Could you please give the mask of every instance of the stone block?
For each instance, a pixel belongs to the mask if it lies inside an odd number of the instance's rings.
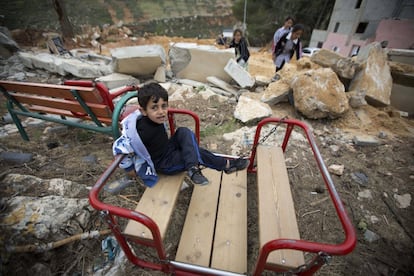
[[[158,82],[162,83],[166,82],[166,71],[165,66],[159,66],[156,71],[154,75],[154,80]]]
[[[266,103],[270,105],[272,105],[276,104],[280,102],[287,101],[288,99],[288,94],[290,90],[290,86],[286,83],[281,81],[276,81],[278,82],[273,82],[269,84],[269,85],[264,92],[261,98],[261,101]]]
[[[242,95],[239,100],[234,112],[234,117],[244,123],[261,121],[260,120],[267,117],[272,116],[272,111],[269,105],[259,101],[250,98],[246,96]]]
[[[134,46],[128,47],[118,48],[111,50],[111,54],[114,62],[113,65],[114,72],[122,73],[131,75],[136,76],[146,76],[153,75],[156,71],[161,65],[166,64],[166,56],[164,48],[160,45],[145,45],[141,46]]]
[[[224,68],[229,60],[235,57],[234,49],[220,50],[213,46],[202,45],[198,45],[194,43],[175,43],[170,46],[169,57],[172,71],[177,78],[189,79],[202,82],[206,82],[206,78],[210,76],[214,76],[219,78],[224,81],[229,82],[232,78],[225,72]]]
[[[104,83],[107,88],[110,89],[118,88],[124,86],[134,84],[139,84],[139,80],[129,75],[117,73],[112,73],[112,74],[100,77],[96,79],[96,81]]]
[[[255,79],[241,66],[233,59],[230,59],[224,68],[225,72],[235,81],[243,88],[248,87],[253,87],[255,83]]]
[[[20,60],[24,65],[25,67],[29,68],[33,68],[32,60],[33,54],[24,52],[18,52],[18,56]]]
[[[356,135],[353,140],[355,145],[360,146],[376,146],[380,143],[376,137],[368,135],[362,134],[364,135]]]
[[[73,59],[61,59],[62,61],[62,65],[61,67],[64,71],[73,75],[80,78],[94,78],[102,76],[101,69],[106,66],[104,65],[95,65],[80,61],[81,60]]]
[[[53,73],[57,73],[63,76],[67,74],[66,73],[63,67],[62,59],[47,53],[38,53],[40,54],[33,55],[31,58],[33,67],[46,70]]]

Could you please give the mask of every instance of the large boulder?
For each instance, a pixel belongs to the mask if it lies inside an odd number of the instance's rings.
[[[136,76],[146,76],[153,75],[161,65],[166,64],[166,54],[164,48],[160,45],[144,45],[140,46],[132,46],[128,47],[116,48],[111,50],[111,54],[114,62],[113,65],[114,72],[116,72]]]
[[[261,98],[261,101],[266,103],[270,105],[273,105],[283,101],[286,101],[287,99],[288,94],[290,90],[290,86],[286,82],[280,81],[276,81],[278,82],[273,82],[269,84],[267,88],[265,90]]]
[[[291,62],[292,63],[286,63],[281,70],[277,72],[280,76],[280,81],[283,81],[287,83],[288,84],[292,83],[291,82],[298,73],[298,69],[296,64]]]
[[[220,50],[213,46],[203,45],[198,45],[194,43],[176,43],[170,46],[169,54],[171,69],[177,78],[189,79],[202,82],[206,82],[206,78],[210,76],[214,76],[226,82],[230,82],[231,78],[225,71],[224,69],[230,59],[234,57],[234,49]]]
[[[268,117],[272,115],[272,111],[268,104],[259,101],[243,95],[241,95],[237,105],[234,112],[234,117],[244,123],[256,122],[264,118]]]
[[[305,72],[295,77],[291,84],[296,108],[305,116],[312,119],[329,118],[336,118],[340,116],[349,109],[348,99],[345,92],[344,85],[342,84],[333,70],[329,68],[320,68],[322,69],[310,70]]]
[[[358,67],[356,63],[350,58],[344,57],[337,53],[326,49],[322,49],[311,56],[311,61],[324,67],[328,67],[332,68],[335,73],[342,77],[346,79],[351,79],[353,78]]]
[[[368,103],[375,106],[386,106],[390,104],[390,99],[393,81],[387,59],[387,55],[378,42],[376,42],[369,45],[364,49],[362,51],[361,56],[357,58],[364,63],[362,63],[362,68],[355,76],[350,85],[349,90],[351,91],[355,90],[366,91],[366,98]]]

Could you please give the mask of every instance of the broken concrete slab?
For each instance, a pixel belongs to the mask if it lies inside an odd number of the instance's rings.
[[[69,73],[77,77],[82,78],[93,78],[101,76],[105,74],[112,73],[110,67],[103,65],[99,66],[86,63],[76,59],[61,59],[62,61],[62,66],[58,66],[60,67],[65,71],[63,72]]]
[[[368,54],[366,61],[362,64],[362,68],[355,76],[351,82],[349,89],[350,91],[357,90],[362,90],[366,91],[366,100],[370,105],[383,107],[389,105],[393,83],[389,65],[387,61],[387,56],[384,50],[378,42],[367,45],[363,52]],[[361,56],[366,56],[366,54],[361,54]]]
[[[31,69],[33,68],[32,59],[31,60],[32,55],[28,53],[20,51],[18,54],[17,54],[20,60],[24,65],[26,67]]]
[[[128,47],[116,48],[111,50],[111,54],[113,59],[113,68],[114,72],[122,73],[131,75],[136,76],[146,76],[153,75],[160,66],[166,64],[166,54],[164,48],[160,45],[143,45],[141,46],[132,46]]]
[[[66,73],[63,67],[62,59],[56,57],[50,54],[46,53],[32,54],[26,53],[26,57],[28,57],[31,59],[33,67],[46,70],[53,73],[57,73],[63,76],[67,74]]]
[[[353,139],[354,144],[358,146],[376,146],[380,144],[379,140],[374,136],[363,134],[359,135],[355,135]]]
[[[139,80],[129,75],[117,73],[113,73],[108,75],[97,78],[95,81],[104,83],[107,88],[110,89],[118,88],[123,86],[130,85],[135,85],[139,84]]]
[[[222,89],[215,87],[209,87],[210,91],[211,90],[215,93],[222,96],[228,97],[232,97],[235,95],[233,94],[228,92]]]
[[[270,84],[272,82],[270,77],[263,76],[259,75],[255,76],[255,81],[257,86],[266,86]]]
[[[225,72],[235,81],[236,81],[241,88],[252,87],[253,87],[255,83],[255,79],[241,66],[233,59],[230,59],[224,68]]]
[[[349,99],[349,105],[353,108],[357,108],[362,106],[367,105],[367,103],[365,99],[366,93],[364,90],[360,90],[356,91],[353,91],[347,92],[347,96]]]
[[[329,118],[337,118],[343,115],[349,108],[348,100],[346,95],[344,86],[331,68],[321,68],[314,70],[309,70],[295,77],[291,83],[296,109],[308,118],[312,119]]]
[[[214,85],[234,95],[234,96],[238,96],[238,91],[232,86],[226,82],[218,78],[213,76],[209,76],[208,78],[207,76],[207,81],[208,81]]]
[[[402,195],[394,194],[393,196],[396,201],[396,204],[398,208],[405,208],[409,207],[412,199],[411,194],[407,193]]]
[[[170,46],[169,57],[172,71],[177,78],[189,79],[202,82],[206,82],[206,78],[209,76],[215,76],[227,82],[231,81],[231,77],[225,72],[224,68],[229,60],[235,57],[234,49],[221,50],[213,46],[203,45],[198,45],[195,43],[175,43]]]
[[[273,82],[269,84],[269,85],[264,92],[261,98],[261,101],[271,105],[278,104],[276,103],[287,101],[289,92],[291,90],[290,86],[286,83],[282,81],[276,81],[278,82]]]
[[[208,85],[202,82],[186,79],[178,79],[177,82],[185,85],[191,86],[195,88],[205,87],[208,86]]]
[[[256,122],[264,118],[272,116],[272,111],[269,105],[265,103],[255,100],[243,95],[241,95],[238,102],[234,112],[234,117],[244,123],[251,123]]]
[[[166,71],[165,66],[159,66],[156,71],[154,75],[154,80],[160,83],[165,83],[166,81]]]

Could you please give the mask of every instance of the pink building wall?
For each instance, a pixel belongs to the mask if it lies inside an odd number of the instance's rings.
[[[351,56],[353,51],[353,46],[359,46],[361,47],[375,41],[381,42],[384,41],[388,41],[387,47],[390,48],[407,49],[414,48],[414,20],[393,20],[381,20],[376,31],[375,37],[364,40],[351,39],[348,44],[347,41],[349,38],[347,34],[333,33],[328,33],[327,37],[322,48],[333,50],[336,48],[338,53],[344,56]]]
[[[376,32],[375,41],[381,42],[382,41],[388,41],[388,48],[407,49],[414,49],[414,20],[382,20],[379,24]]]
[[[324,43],[322,48],[323,48],[334,51],[336,46],[336,52],[344,56],[349,56],[353,53],[351,53],[354,46],[358,46],[363,47],[366,43],[366,41],[362,40],[351,39],[347,45],[348,35],[337,33],[329,33]]]

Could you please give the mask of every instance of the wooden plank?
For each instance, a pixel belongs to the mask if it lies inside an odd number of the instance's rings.
[[[88,116],[78,116],[69,111],[65,110],[40,106],[32,105],[28,106],[25,107],[31,111],[42,113],[51,114],[61,115],[66,117],[70,117],[77,118],[84,120],[93,120]],[[111,125],[112,121],[112,116],[108,117],[98,117],[98,120],[102,123],[104,123],[108,125]]]
[[[158,183],[152,188],[147,188],[144,193],[135,210],[148,216],[155,221],[159,228],[162,240],[164,238],[175,204],[186,173],[180,173],[180,174],[169,176],[161,175]],[[127,225],[124,232],[125,235],[133,238],[148,239],[152,240],[152,234],[145,226],[135,221],[130,220]]]
[[[211,183],[205,186],[195,185],[193,191],[181,237],[176,256],[176,260],[182,262],[208,267],[210,263],[212,245],[213,241],[214,231],[221,178],[222,173],[211,169],[206,169],[202,172],[209,180]]]
[[[63,85],[59,85],[36,83],[22,82],[4,81],[0,81],[0,85],[6,90],[11,92],[15,92],[45,96],[66,99],[70,99],[75,100],[70,90],[76,90],[80,95],[85,102],[94,103],[102,103],[104,102],[98,91],[93,87],[69,86]]]
[[[24,94],[12,93],[8,93],[15,99],[19,102],[23,104],[27,104],[47,107],[65,110],[73,112],[86,113],[82,106],[80,105],[78,101],[39,96]],[[86,103],[93,113],[98,117],[111,117],[112,113],[107,105],[102,104],[90,103]]]
[[[262,246],[267,242],[278,238],[300,239],[294,206],[283,152],[281,148],[277,146],[264,146],[260,145],[257,149],[257,174],[258,194],[259,216],[259,233],[260,245]],[[271,253],[268,258],[267,263],[283,267],[294,268],[304,264],[304,257],[302,251],[290,250],[278,250]]]
[[[247,273],[247,171],[243,170],[228,175],[223,174],[219,203],[215,234],[211,267],[239,273]]]

